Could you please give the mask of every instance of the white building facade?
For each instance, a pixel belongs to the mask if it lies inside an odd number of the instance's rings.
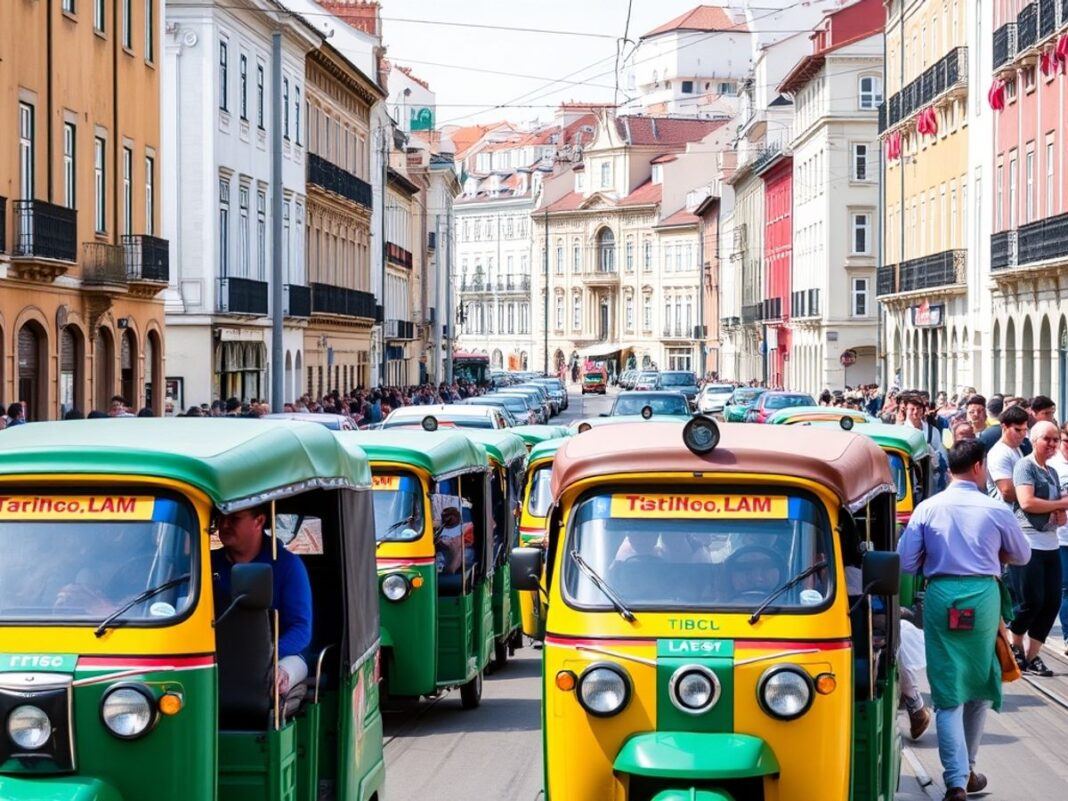
[[[305,55],[322,42],[318,34],[298,19],[277,13],[277,5],[266,0],[254,0],[238,11],[221,4],[198,6],[167,4],[162,101],[163,160],[164,232],[171,244],[171,283],[165,295],[168,333],[167,385],[179,409],[220,398],[268,399],[270,395],[272,228],[271,142],[273,97],[282,105],[283,161],[282,262],[285,285],[306,286],[304,233],[306,212]],[[287,364],[295,365],[284,378],[284,401],[300,395],[304,319],[286,317],[283,348]],[[282,25],[282,83],[276,87],[271,82],[271,33]]]

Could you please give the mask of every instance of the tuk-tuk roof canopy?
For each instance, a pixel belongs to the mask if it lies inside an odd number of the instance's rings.
[[[322,425],[284,420],[117,418],[113,419],[35,423],[8,428],[0,434],[0,475],[9,477],[80,474],[162,478],[190,485],[204,492],[222,511],[228,512],[319,487],[370,487],[371,475],[366,455],[354,444],[342,444]]]
[[[833,491],[843,504],[855,510],[878,492],[894,490],[886,454],[868,439],[819,427],[791,427],[788,431],[780,427],[750,424],[720,424],[721,441],[710,454],[696,455],[685,446],[682,436],[684,424],[676,422],[650,421],[640,424],[596,428],[567,440],[556,455],[552,478],[552,496],[558,500],[564,488],[582,480],[616,474],[642,475],[655,472],[732,474],[737,473],[767,474],[810,480]]]
[[[553,459],[560,448],[567,441],[569,437],[560,437],[543,441],[535,445],[531,450],[528,457],[528,465],[546,459]]]
[[[343,441],[355,443],[364,451],[371,462],[386,461],[410,465],[437,479],[467,472],[488,470],[488,459],[485,449],[457,429],[440,430],[433,432],[418,430],[393,428],[380,430],[335,432],[335,436]]]
[[[558,425],[525,425],[508,428],[509,432],[519,436],[526,442],[527,446],[531,447],[546,440],[567,436],[569,432],[568,426]]]
[[[854,425],[851,433],[861,435],[869,438],[882,448],[892,448],[905,452],[913,460],[920,460],[929,454],[927,443],[921,431],[910,426],[900,425],[891,425],[880,423],[866,423]]]
[[[515,462],[525,460],[527,456],[527,450],[524,440],[511,432],[511,429],[459,429],[460,433],[482,446],[491,457],[503,465],[510,466]]]
[[[874,422],[874,418],[862,411],[837,407],[817,406],[801,406],[786,408],[776,411],[766,420],[766,424],[787,424],[797,421],[798,418],[815,422],[829,421],[838,422],[843,417],[849,417],[857,423]]]
[[[654,414],[651,418],[647,419],[638,414],[632,415],[612,415],[605,417],[588,417],[573,422],[568,426],[568,430],[572,435],[586,432],[578,432],[579,427],[584,424],[588,424],[593,428],[631,423],[640,423],[672,421],[686,422],[692,416],[686,415]]]

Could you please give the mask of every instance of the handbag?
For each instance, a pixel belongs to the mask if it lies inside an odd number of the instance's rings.
[[[1004,621],[1000,621],[995,642],[995,652],[1001,671],[1002,683],[1010,683],[1020,679],[1022,675],[1018,664],[1009,645],[1008,634]]]

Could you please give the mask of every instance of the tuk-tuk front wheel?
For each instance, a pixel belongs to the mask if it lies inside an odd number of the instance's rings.
[[[461,686],[460,691],[462,708],[468,710],[477,708],[480,704],[482,692],[483,678],[482,672],[480,670],[473,679]]]

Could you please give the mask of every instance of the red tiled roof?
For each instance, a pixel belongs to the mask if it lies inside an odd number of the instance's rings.
[[[542,208],[541,211],[550,211],[554,212],[561,211],[570,211],[577,210],[585,200],[581,192],[570,192],[557,200],[551,204],[546,208]]]
[[[493,123],[485,125],[474,125],[462,127],[451,130],[446,130],[446,134],[454,144],[456,158],[462,158],[470,148],[483,138],[489,132],[504,123]]]
[[[628,195],[619,201],[617,205],[622,206],[626,206],[645,205],[659,203],[662,197],[662,185],[653,183],[651,178],[637,187]]]
[[[411,68],[403,66],[396,65],[398,70],[407,76],[412,80],[429,91],[431,86],[424,80],[419,78],[413,74]]]
[[[651,160],[650,164],[658,164],[669,163],[677,160],[677,154],[662,154]]]
[[[658,145],[679,146],[699,140],[710,133],[726,124],[726,120],[709,120],[689,118],[652,117],[646,116],[625,116],[616,118],[615,123],[618,134],[628,144],[637,146],[648,145]]]
[[[700,5],[651,31],[643,35],[642,39],[674,31],[747,31],[747,27],[743,21],[736,23],[732,21],[724,9],[716,6]]]
[[[694,214],[689,212],[684,206],[667,217],[661,220],[656,227],[670,227],[677,226],[696,225],[699,221],[698,217]]]

